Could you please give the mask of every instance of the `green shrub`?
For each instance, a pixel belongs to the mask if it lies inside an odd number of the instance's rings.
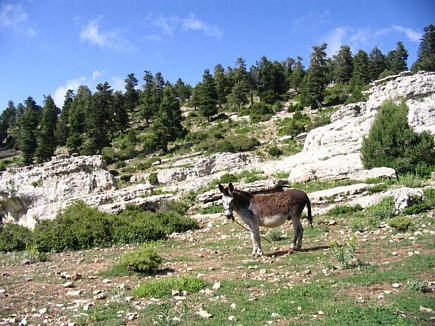
[[[111,226],[104,213],[98,211],[98,209],[89,207],[82,201],[77,201],[58,214],[54,220],[46,220],[38,221],[35,227],[34,234],[35,240],[34,245],[37,250],[43,252],[49,252],[51,251],[58,252],[91,248],[97,246],[107,246],[111,244]]]
[[[395,209],[394,198],[392,197],[385,197],[378,203],[367,208],[367,213],[368,211],[369,216],[374,217],[380,220],[384,220],[393,217],[395,213]]]
[[[148,180],[151,185],[158,185],[159,183],[158,177],[156,172],[153,172],[149,174]]]
[[[397,175],[404,175],[408,173],[418,173],[424,177],[432,170],[435,165],[435,143],[434,138],[429,132],[424,131],[420,134],[416,133],[408,123],[408,109],[404,100],[400,105],[396,105],[392,100],[387,100],[381,107],[377,114],[367,137],[364,137],[361,149],[361,159],[363,164],[366,169],[370,169],[376,167],[390,167],[396,170]]]
[[[120,169],[126,166],[127,165],[126,162],[122,161],[117,162],[115,163],[115,167],[116,169]]]
[[[235,182],[239,179],[233,174],[225,174],[220,177],[219,182],[223,184],[227,184],[231,182]]]
[[[388,189],[388,185],[384,183],[380,183],[373,185],[374,186],[368,188],[368,193],[371,194],[382,192],[387,190]]]
[[[149,244],[142,247],[141,249],[128,252],[121,256],[120,260],[119,265],[124,266],[128,270],[134,272],[138,272],[145,273],[149,274],[156,271],[163,260],[158,254],[156,247],[153,245]]]
[[[224,211],[222,206],[220,205],[214,205],[210,206],[207,206],[209,207],[199,209],[199,214],[210,214],[223,213]]]
[[[326,214],[328,216],[344,215],[351,214],[355,212],[358,212],[363,210],[362,206],[359,204],[354,205],[356,206],[350,206],[346,205],[340,206],[336,206],[328,211]]]
[[[429,291],[428,282],[426,281],[420,281],[417,279],[410,279],[406,284],[406,288],[413,291],[418,292],[424,293]]]
[[[397,230],[401,231],[405,231],[409,229],[413,224],[413,220],[410,218],[406,216],[397,216],[393,218],[392,218],[387,222],[389,226]]]
[[[335,240],[329,243],[329,249],[342,268],[347,269],[351,268],[357,265],[354,261],[357,246],[356,237],[352,237],[354,238],[344,240],[342,244]]]
[[[33,238],[33,234],[31,230],[23,226],[18,225],[16,224],[8,223],[4,225],[0,223],[0,251],[3,252],[21,251],[25,249],[32,244]]]
[[[260,143],[256,138],[244,136],[245,135],[241,135],[241,136],[231,139],[231,143],[234,149],[234,152],[242,152],[251,151],[255,149],[256,147],[260,145]]]
[[[182,292],[183,291],[187,291],[188,293],[192,293],[197,292],[205,287],[205,282],[201,279],[196,277],[190,276],[184,276],[180,277],[174,277],[163,279],[151,281],[144,282],[138,287],[134,289],[134,294],[139,297],[145,297],[162,298],[171,296],[173,290]]]
[[[132,176],[131,174],[125,174],[120,176],[120,180],[124,182],[130,182],[130,180]]]
[[[268,154],[273,157],[278,157],[282,155],[283,153],[283,151],[279,148],[276,146],[274,146],[270,148],[269,147]]]

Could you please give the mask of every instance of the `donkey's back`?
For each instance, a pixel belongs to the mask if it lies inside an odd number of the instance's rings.
[[[252,208],[260,218],[266,218],[270,216],[281,216],[285,215],[288,220],[289,220],[293,217],[301,218],[300,217],[306,205],[309,213],[307,215],[311,226],[313,223],[311,211],[311,204],[307,195],[304,191],[296,189],[291,189],[284,191],[271,194],[255,195],[252,200]]]

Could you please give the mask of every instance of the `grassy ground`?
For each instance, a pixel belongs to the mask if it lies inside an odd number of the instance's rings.
[[[16,325],[24,320],[29,325],[153,325],[409,325],[433,325],[435,305],[435,228],[434,211],[415,217],[414,231],[398,233],[385,224],[365,232],[351,232],[349,215],[336,218],[315,217],[316,227],[305,226],[303,252],[288,252],[293,230],[291,224],[272,230],[263,230],[263,236],[272,242],[263,240],[264,257],[250,257],[251,244],[248,232],[221,217],[204,219],[201,230],[177,235],[159,245],[159,253],[164,261],[157,274],[151,276],[124,273],[116,267],[122,253],[135,249],[139,246],[125,246],[49,255],[49,261],[23,265],[29,253],[0,254],[0,325]],[[134,291],[139,285],[159,281],[170,283],[176,278],[188,276],[194,281],[199,280],[205,284],[202,289],[189,292],[170,291],[157,297],[137,297]],[[71,287],[64,287],[68,281]]]

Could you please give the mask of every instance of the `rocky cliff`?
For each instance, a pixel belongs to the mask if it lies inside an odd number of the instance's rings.
[[[368,93],[368,101],[342,106],[331,118],[332,123],[308,132],[303,149],[299,154],[273,161],[265,161],[256,155],[223,153],[207,156],[197,153],[162,162],[157,171],[158,180],[163,188],[180,194],[192,190],[197,190],[223,174],[255,169],[260,170],[270,179],[258,187],[273,189],[276,185],[272,177],[277,171],[289,173],[288,183],[303,182],[311,180],[345,179],[364,180],[369,177],[394,176],[395,170],[384,168],[379,168],[368,171],[363,169],[359,152],[363,138],[368,132],[378,109],[384,101],[390,98],[397,102],[404,100],[409,108],[408,120],[416,131],[428,130],[435,135],[435,73],[420,73],[412,75],[409,71],[396,76],[391,76],[373,83]],[[134,203],[148,208],[154,208],[162,201],[173,195],[152,196],[152,186],[147,183],[137,183],[129,188],[118,189],[116,181],[107,170],[105,164],[100,156],[83,157],[79,156],[60,156],[47,163],[3,172],[0,177],[0,216],[4,222],[15,222],[33,228],[37,219],[54,218],[59,210],[67,206],[75,200],[80,199],[107,212],[116,212],[122,210],[126,203]],[[213,191],[198,198],[204,202],[218,199]],[[135,176],[131,181],[147,180],[147,174]],[[321,194],[311,194],[320,201],[327,195]],[[367,187],[363,185],[358,188],[363,193]]]

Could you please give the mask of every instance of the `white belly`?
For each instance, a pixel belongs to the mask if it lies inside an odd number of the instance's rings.
[[[283,215],[271,215],[273,216],[264,217],[260,219],[260,226],[266,227],[270,228],[277,227],[285,223],[287,216]]]

